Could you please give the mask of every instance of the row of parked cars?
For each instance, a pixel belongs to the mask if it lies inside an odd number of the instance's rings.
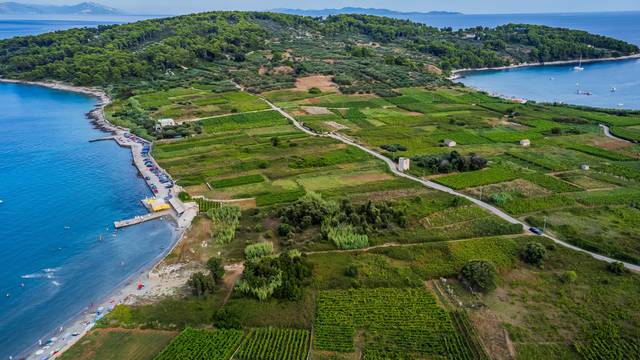
[[[158,177],[159,181],[163,184],[165,188],[171,188],[174,186],[173,182],[168,175],[159,168],[155,163],[151,157],[150,154],[151,147],[149,142],[141,139],[134,135],[128,133],[123,135],[124,136],[142,145],[141,155],[143,158],[144,165],[156,176]],[[157,187],[155,184],[151,184],[150,187],[154,194],[159,192]],[[144,177],[148,181],[152,179],[148,176]]]

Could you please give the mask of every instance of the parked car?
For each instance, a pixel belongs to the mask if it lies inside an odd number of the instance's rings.
[[[537,235],[542,235],[543,233],[544,232],[540,229],[536,227],[531,227],[530,226],[529,231]]]

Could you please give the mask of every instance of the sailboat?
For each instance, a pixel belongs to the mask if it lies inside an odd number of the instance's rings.
[[[576,71],[582,71],[585,69],[582,66],[582,56],[580,56],[579,63],[578,65],[573,68]]]

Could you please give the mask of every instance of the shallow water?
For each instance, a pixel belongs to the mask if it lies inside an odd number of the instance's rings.
[[[124,281],[151,263],[177,239],[172,225],[160,220],[121,230],[114,238],[113,221],[132,217],[146,212],[139,200],[151,194],[132,165],[130,152],[111,141],[88,143],[89,139],[105,135],[92,127],[84,114],[96,104],[94,99],[77,94],[24,85],[0,84],[0,201],[0,296],[0,358],[15,356],[89,306],[102,300]]]

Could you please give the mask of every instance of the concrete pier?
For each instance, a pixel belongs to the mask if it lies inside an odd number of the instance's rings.
[[[160,218],[166,216],[173,216],[172,211],[170,210],[163,211],[157,212],[134,217],[135,218],[124,220],[114,222],[115,229],[117,229],[138,224],[148,221]]]

